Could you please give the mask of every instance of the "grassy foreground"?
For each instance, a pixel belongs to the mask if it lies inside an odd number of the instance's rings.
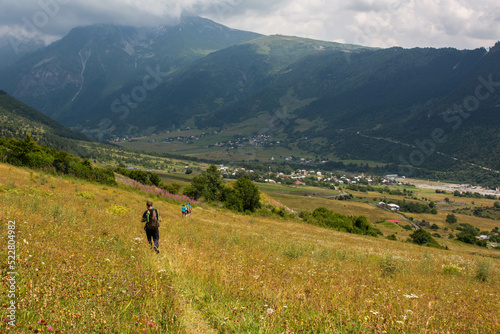
[[[476,256],[463,252],[424,248],[405,243],[335,232],[304,224],[299,221],[240,215],[204,206],[195,208],[191,217],[181,219],[180,205],[153,199],[164,219],[160,229],[160,255],[155,255],[147,246],[140,217],[145,209],[146,196],[117,188],[87,183],[76,179],[56,176],[0,164],[1,263],[2,283],[0,302],[3,307],[3,330],[18,333],[40,332],[83,333],[422,333],[500,333],[499,252],[492,250],[489,257]],[[6,320],[7,307],[13,299],[8,294],[8,221],[16,221],[16,328],[11,328]]]

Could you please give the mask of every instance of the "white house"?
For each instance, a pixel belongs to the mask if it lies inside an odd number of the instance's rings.
[[[400,210],[400,207],[398,205],[391,203],[389,204],[387,204],[387,208],[391,210],[392,211],[396,211]]]

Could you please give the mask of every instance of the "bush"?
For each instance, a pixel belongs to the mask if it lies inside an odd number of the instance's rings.
[[[423,245],[431,247],[442,248],[434,239],[431,234],[427,231],[421,228],[413,232],[410,236],[410,242],[423,246]]]
[[[193,189],[189,188],[187,191],[192,193],[195,197],[191,197],[196,199],[200,197],[204,197],[208,201],[224,201],[225,188],[224,183],[220,172],[215,165],[210,165],[206,172],[194,177],[191,185]]]
[[[175,183],[167,184],[162,184],[160,188],[161,188],[167,191],[172,194],[178,194],[179,191],[181,187],[179,183],[173,182]]]
[[[432,241],[432,237],[430,233],[421,228],[411,234],[410,237],[413,243],[420,245],[422,245],[430,243]]]
[[[459,275],[462,273],[463,269],[463,268],[453,264],[442,265],[443,271],[444,273],[448,275]]]
[[[248,211],[253,212],[261,206],[260,199],[260,192],[258,187],[254,184],[253,184],[248,175],[245,175],[236,181],[231,189],[226,189],[225,199],[225,203],[228,208],[238,211],[243,212]]]
[[[393,276],[400,270],[400,266],[398,262],[390,253],[386,253],[380,262],[381,272],[382,270],[382,276],[386,277],[389,276]]]
[[[490,277],[490,270],[491,264],[489,261],[484,260],[480,261],[479,261],[477,266],[475,278],[480,281],[484,282],[488,282]]]
[[[303,212],[299,215],[308,223],[335,230],[357,234],[375,236],[383,234],[371,225],[365,216],[348,216],[333,212],[323,207],[319,207],[312,212]]]
[[[24,139],[20,140],[12,139],[3,139],[1,142],[6,149],[1,151],[6,155],[1,159],[8,163],[19,166],[34,168],[40,168],[54,173],[67,174],[84,179],[104,184],[112,185],[116,184],[115,178],[112,170],[95,167],[93,167],[89,160],[80,158],[64,151],[59,151],[40,145],[35,140],[34,142],[28,134]]]
[[[453,214],[448,214],[446,218],[446,222],[450,224],[458,223],[456,222],[458,221],[455,215]]]

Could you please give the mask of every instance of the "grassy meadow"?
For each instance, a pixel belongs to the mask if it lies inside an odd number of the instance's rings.
[[[78,180],[0,164],[0,189],[2,293],[0,299],[5,311],[12,299],[7,294],[8,221],[16,221],[16,327],[11,328],[4,317],[3,330],[8,333],[270,333],[500,333],[499,251],[461,244],[444,251],[386,239],[354,235],[328,230],[303,223],[300,219],[284,219],[254,215],[240,215],[205,205],[195,207],[190,217],[181,218],[180,203],[150,197],[118,187],[107,187]],[[150,198],[163,217],[160,229],[160,254],[156,255],[147,244],[140,218]],[[322,198],[306,197],[333,210],[338,208],[334,204],[348,205],[353,214],[362,214],[350,204],[363,205],[369,214],[371,206],[361,202],[350,203]],[[299,206],[302,195],[271,192],[266,193],[288,206]]]

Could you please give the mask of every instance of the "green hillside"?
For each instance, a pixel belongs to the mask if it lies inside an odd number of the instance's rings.
[[[38,111],[26,105],[4,92],[0,90],[0,136],[8,138],[24,138],[28,133],[34,139],[44,145],[59,149],[71,151],[78,151],[78,147],[77,141],[90,141],[87,137],[79,133],[76,133]]]
[[[495,188],[499,183],[500,155],[497,130],[499,119],[495,111],[500,103],[497,86],[500,79],[494,69],[500,62],[498,48],[470,50],[442,49],[370,49],[285,36],[270,36],[261,38],[213,53],[197,61],[148,94],[148,98],[135,109],[129,108],[128,118],[121,121],[118,114],[113,119],[114,131],[132,135],[158,133],[186,127],[209,130],[218,129],[235,135],[225,140],[269,134],[285,148],[267,154],[253,154],[254,158],[269,155],[287,156],[295,151],[318,157],[343,160],[376,161],[394,166],[386,172],[469,183],[481,183]],[[473,113],[457,114],[454,106],[459,104],[464,111],[470,107],[463,102],[478,102]],[[480,101],[474,95],[478,86],[487,99]],[[224,138],[214,138],[213,142],[203,139],[204,146],[214,145]],[[204,154],[203,150],[186,149],[191,154]],[[441,134],[436,141],[432,135],[436,129]],[[111,98],[131,90],[131,86]],[[131,121],[141,119],[140,126]],[[248,149],[242,148],[233,155],[243,152]],[[112,102],[104,101],[102,108]]]
[[[79,126],[83,129],[96,126],[102,119],[109,118],[114,114],[109,103],[100,109],[96,109],[96,104],[118,90],[133,84],[132,89],[139,81],[143,85],[145,76],[153,77],[157,84],[166,80],[171,73],[214,51],[258,37],[260,34],[232,29],[200,17],[184,17],[177,25],[171,26],[141,27],[119,26],[102,24],[75,28],[61,39],[46,47],[30,53],[13,64],[4,68],[0,73],[0,88],[17,98],[68,126]],[[93,117],[98,118],[96,123],[85,124],[89,121],[94,121]],[[148,80],[149,88],[155,81]]]

